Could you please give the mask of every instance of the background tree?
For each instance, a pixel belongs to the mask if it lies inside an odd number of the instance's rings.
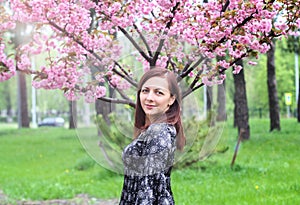
[[[19,70],[19,66],[17,63],[16,67],[18,78],[17,77],[18,89],[17,91],[18,95],[18,111],[17,109],[18,115],[18,127],[20,128],[25,127],[29,127],[30,122],[29,117],[28,109],[27,96],[26,74],[20,71]],[[29,36],[26,32],[26,25],[24,24],[18,24],[15,29],[14,32],[13,42],[15,46],[16,50],[15,59],[16,57],[16,62],[19,62],[22,57],[21,53],[19,51],[19,47],[22,43],[22,42],[27,40]]]
[[[258,117],[269,118],[269,109],[268,90],[267,83],[263,84],[262,82],[266,82],[267,76],[267,57],[265,54],[261,54],[258,60],[254,59],[246,59],[244,65],[245,79],[247,83],[247,91],[249,107],[249,113],[251,117]],[[280,108],[285,108],[285,93],[295,93],[295,87],[294,56],[287,52],[287,39],[283,38],[282,40],[276,40],[275,61],[276,73],[277,89],[279,105]],[[254,61],[258,64],[254,66],[249,66],[248,62],[249,60]],[[280,114],[282,116],[286,115],[286,109],[280,109]],[[293,101],[292,110],[296,110],[296,105]]]
[[[274,59],[275,53],[275,43],[273,40],[270,45],[271,45],[271,49],[268,51],[267,56],[267,73],[268,79],[267,77],[268,91],[269,101],[270,127],[270,131],[274,130],[275,129],[280,130],[280,113],[278,100],[277,89],[276,75],[275,68],[275,57]]]
[[[69,129],[73,129],[77,128],[77,102],[75,101],[69,101]]]
[[[234,74],[234,85],[235,89],[234,96],[234,125],[238,127],[238,132],[240,137],[244,140],[249,139],[250,135],[249,117],[248,110],[247,94],[246,89],[246,84],[244,76],[244,70],[241,70],[238,74]],[[243,62],[244,61],[240,60],[236,63],[242,67],[243,67]]]

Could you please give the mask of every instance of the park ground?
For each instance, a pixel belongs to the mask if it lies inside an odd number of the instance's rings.
[[[251,119],[250,123],[251,131],[251,140],[242,143],[234,167],[230,167],[231,161],[236,143],[237,135],[236,129],[232,127],[232,121],[228,120],[224,129],[219,145],[230,147],[225,153],[215,155],[188,168],[174,170],[172,174],[172,184],[175,200],[179,205],[200,204],[219,205],[268,204],[272,205],[283,204],[300,204],[300,156],[299,152],[300,138],[300,124],[294,119],[281,119],[281,131],[269,132],[269,121],[265,119]],[[123,179],[122,175],[109,171],[93,161],[79,141],[75,131],[62,128],[15,129],[14,126],[0,125],[0,148],[1,152],[0,163],[0,204],[26,204],[31,205],[36,204],[93,204],[97,205],[116,204],[120,195]]]

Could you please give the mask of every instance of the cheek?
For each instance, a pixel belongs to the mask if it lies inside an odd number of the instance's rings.
[[[139,95],[139,99],[141,102],[144,98],[142,94]]]

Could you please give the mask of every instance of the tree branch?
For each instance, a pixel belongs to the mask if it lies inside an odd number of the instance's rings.
[[[225,12],[227,9],[230,3],[230,0],[226,0],[225,4],[222,6],[222,8],[221,12]]]
[[[139,35],[146,47],[148,51],[149,56],[152,57],[153,57],[153,55],[148,43],[147,42],[145,38],[136,25],[137,24],[133,24],[134,29],[138,32]]]
[[[184,78],[198,66],[204,59],[204,58],[202,55],[195,64],[184,72],[180,74],[180,78],[183,79]],[[186,66],[187,67],[190,67],[188,66],[187,65],[190,63],[188,62]]]
[[[189,89],[193,89],[196,84],[200,79],[200,75],[202,74],[203,70],[199,70],[195,78],[189,87],[191,88]]]
[[[183,92],[182,96],[182,100],[183,99],[196,90],[205,85],[203,84],[205,83],[202,83],[197,86],[191,89],[189,89]]]
[[[99,55],[98,55],[92,50],[87,49],[82,42],[72,36],[63,29],[61,28],[56,24],[50,20],[48,19],[49,24],[54,27],[61,32],[66,34],[68,37],[73,39],[73,41],[80,45],[83,48],[91,54],[97,59],[100,61],[102,60]],[[112,71],[129,82],[132,85],[136,87],[137,87],[137,83],[127,76],[119,72],[115,69],[112,70]],[[122,67],[117,63],[119,62],[114,61],[115,64],[118,65],[119,69],[120,68]],[[102,52],[106,53],[103,51],[102,51]],[[124,70],[123,71],[124,73]]]
[[[131,101],[127,100],[114,98],[105,97],[101,97],[97,99],[100,100],[107,102],[119,104],[126,104],[134,108],[135,108],[135,103],[130,100]]]
[[[150,62],[150,59],[142,49],[136,42],[129,34],[125,29],[119,26],[118,27],[120,30],[127,38],[132,44],[139,52],[145,59],[146,60],[149,62]]]
[[[152,58],[150,62],[150,66],[155,66],[156,62],[161,51],[164,43],[165,42],[165,38],[163,37],[160,41],[158,46],[155,52],[155,54],[153,58]],[[180,2],[177,2],[177,3],[173,8],[171,12],[173,15],[170,19],[165,28],[164,33],[163,31],[163,36],[164,36],[168,33],[168,29],[171,27],[176,11],[180,4]]]
[[[112,84],[107,76],[105,77],[109,85],[112,87],[120,94],[122,98],[128,101],[131,101],[131,99],[115,85]]]
[[[186,72],[187,70],[191,65],[193,61],[192,62],[189,58],[184,68],[181,73],[182,74]]]
[[[136,82],[127,76],[123,74],[116,70],[116,68],[114,68],[111,70],[122,78],[126,79],[129,83],[135,87],[137,87],[137,82]]]
[[[65,30],[61,28],[56,24],[49,19],[47,19],[50,25],[52,26],[61,32],[65,34],[70,38],[72,38],[74,42],[76,42],[78,44],[87,51],[91,54],[97,59],[100,61],[102,60],[99,55],[98,55],[92,50],[86,48],[83,43],[70,34],[65,31]]]

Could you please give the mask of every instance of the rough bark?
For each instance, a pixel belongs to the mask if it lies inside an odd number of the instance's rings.
[[[29,127],[30,122],[28,113],[27,94],[26,81],[25,74],[21,72],[18,72],[18,102],[18,127],[20,128],[25,127]],[[26,29],[26,25],[18,23],[14,31],[15,36],[11,39],[14,44],[17,51],[18,47],[23,43],[27,41],[28,41],[28,36],[27,36],[23,34]],[[16,60],[19,58],[18,53],[16,53]]]
[[[244,71],[243,69],[238,73],[240,74],[233,74],[235,91],[234,96],[234,106],[235,104],[234,111],[234,123],[238,128],[238,133],[242,140],[245,140],[250,138],[250,132],[249,119],[248,108],[246,90],[246,83],[244,77]],[[240,60],[235,64],[243,66],[243,62],[244,61]]]
[[[75,129],[77,126],[77,102],[75,101],[69,101],[69,129]]]
[[[270,127],[270,131],[276,130],[274,129],[280,130],[280,111],[278,99],[277,88],[276,76],[275,67],[275,43],[274,41],[270,43],[271,48],[267,53],[267,81],[268,89],[269,107]]]
[[[213,87],[209,86],[207,86],[206,93],[207,102],[205,103],[207,103],[206,107],[207,111],[206,110],[207,114],[207,119],[210,123],[210,126],[214,126],[215,124],[215,116],[213,108]]]
[[[210,112],[212,110],[213,96],[213,90],[211,86],[206,86],[206,93],[207,103],[206,108],[207,106],[207,112]]]
[[[18,72],[18,96],[19,94],[18,110],[19,114],[18,115],[19,119],[18,120],[19,128],[24,128],[22,127],[28,128],[30,123],[28,112],[27,94],[27,90],[25,74],[21,72]]]

